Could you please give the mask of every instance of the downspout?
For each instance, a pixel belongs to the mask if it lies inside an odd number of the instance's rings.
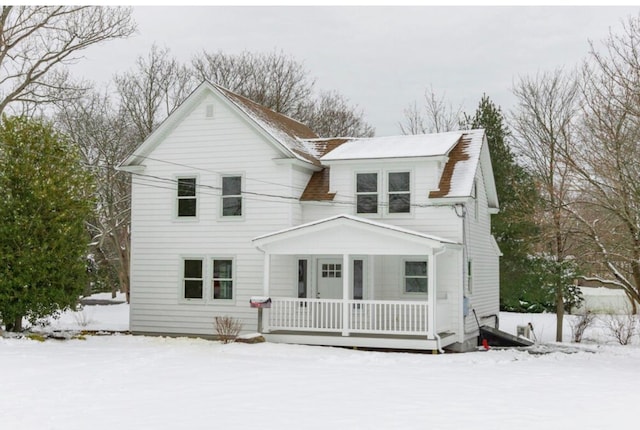
[[[445,353],[442,347],[441,343],[441,338],[438,334],[436,330],[435,331],[436,318],[434,318],[434,332],[433,332],[436,342],[437,349],[439,353]],[[435,271],[436,257],[446,252],[446,248],[444,246],[438,251],[432,254],[432,262],[435,275],[437,276],[437,271]],[[437,309],[437,291],[434,295],[434,300],[436,303],[434,303],[433,309]],[[437,318],[437,310],[435,315]],[[434,285],[437,285],[434,280]]]
[[[467,268],[468,254],[467,227],[466,226],[467,216],[466,205],[463,203],[459,203],[452,206],[457,216],[462,219],[462,227],[463,249],[463,265],[462,277],[463,297],[463,301],[466,297],[465,284],[467,278],[468,278],[467,274],[468,266]],[[463,334],[470,334],[476,330],[468,331],[466,329],[466,323],[465,321],[466,317],[463,311]],[[471,307],[469,306],[468,312],[471,312]]]

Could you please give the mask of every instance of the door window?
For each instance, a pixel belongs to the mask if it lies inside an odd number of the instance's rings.
[[[322,264],[321,269],[323,279],[324,278],[340,278],[342,275],[341,264]]]

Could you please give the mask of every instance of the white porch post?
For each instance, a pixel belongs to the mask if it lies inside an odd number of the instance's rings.
[[[347,300],[349,300],[349,290],[350,268],[349,261],[351,257],[347,254],[343,254],[343,261],[342,265],[343,269],[342,271],[343,279],[343,289],[342,312],[342,336],[349,336],[349,310],[350,308],[347,303]]]
[[[433,337],[436,329],[436,282],[435,278],[436,274],[435,261],[433,249],[430,249],[427,258],[427,268],[428,290],[428,316],[427,320],[429,337]]]
[[[263,265],[263,297],[269,297],[270,281],[270,266],[271,254],[265,251],[264,256]],[[263,332],[268,333],[270,330],[268,322],[268,318],[263,318],[263,313],[259,312],[258,318],[263,320],[258,322],[262,329]]]

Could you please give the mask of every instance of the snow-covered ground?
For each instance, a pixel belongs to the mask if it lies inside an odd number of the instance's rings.
[[[148,337],[124,335],[87,336],[85,340],[56,340],[0,339],[0,429],[95,429],[356,429],[593,429],[636,428],[635,408],[640,400],[640,348],[636,337],[632,346],[618,346],[600,325],[584,335],[593,342],[578,346],[575,353],[558,352],[537,354],[511,349],[440,355],[359,351],[335,348],[269,344],[227,344],[199,339]],[[129,309],[126,304],[106,306],[86,306],[82,316],[68,313],[46,329],[127,330]],[[500,328],[515,333],[515,327],[531,322],[538,339],[548,343],[555,337],[555,315],[501,314]],[[572,329],[566,324],[566,337],[569,341]]]

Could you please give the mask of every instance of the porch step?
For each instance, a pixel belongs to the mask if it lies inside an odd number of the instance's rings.
[[[525,338],[516,336],[511,334],[489,326],[480,326],[480,339],[486,339],[490,346],[498,346],[502,347],[517,346],[529,346],[534,345],[534,342]]]

